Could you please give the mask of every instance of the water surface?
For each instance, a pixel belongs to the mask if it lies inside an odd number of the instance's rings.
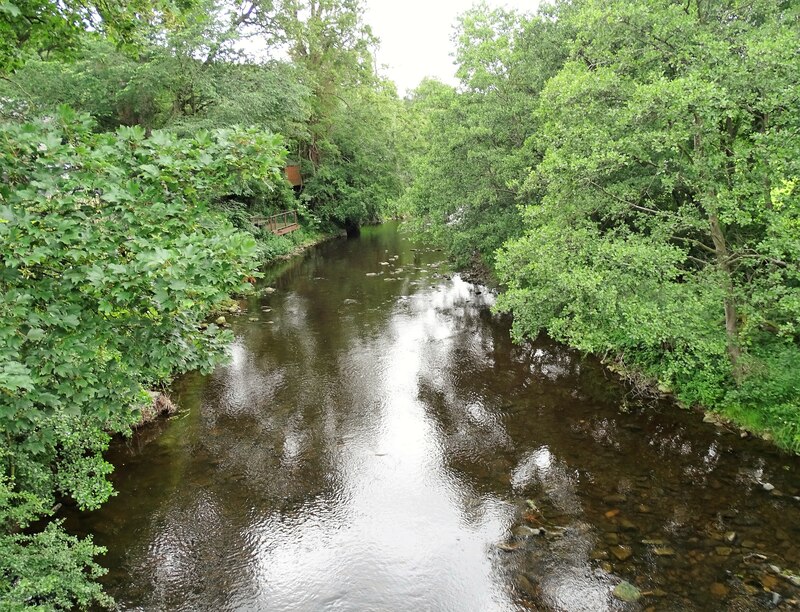
[[[69,519],[75,532],[95,532],[97,542],[108,547],[106,585],[123,610],[413,611],[614,610],[730,610],[791,609],[798,591],[787,576],[800,568],[800,464],[760,442],[703,422],[698,414],[638,401],[595,362],[546,340],[515,347],[509,340],[508,321],[491,315],[492,293],[448,273],[442,254],[407,238],[393,224],[365,230],[360,240],[328,242],[272,273],[272,291],[242,303],[247,312],[231,318],[236,336],[229,363],[209,376],[187,375],[174,386],[180,414],[116,446],[111,454],[119,494],[100,511]],[[624,579],[645,594],[635,603],[621,602],[611,591]]]

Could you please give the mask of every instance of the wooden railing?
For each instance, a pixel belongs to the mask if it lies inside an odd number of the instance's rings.
[[[296,210],[284,211],[269,217],[253,217],[253,224],[260,227],[265,227],[271,232],[276,235],[283,235],[294,231],[300,228],[297,218],[297,213]]]

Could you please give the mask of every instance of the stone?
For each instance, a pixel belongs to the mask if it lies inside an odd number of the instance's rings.
[[[618,545],[610,548],[611,554],[621,562],[625,561],[631,557],[633,553],[632,549],[628,546],[622,545]]]
[[[613,532],[609,532],[604,535],[604,538],[608,543],[613,545],[618,544],[619,540],[619,538],[618,534]]]
[[[724,534],[724,540],[728,543],[732,543],[736,540],[737,534],[733,531],[729,531]]]
[[[620,526],[623,531],[637,531],[638,529],[636,525],[631,521],[627,519],[621,519],[619,523]]]
[[[771,483],[767,482],[762,484],[762,487],[765,491],[770,492],[774,490],[776,488]]]
[[[627,502],[627,496],[619,494],[614,494],[603,497],[602,501],[608,505],[613,505]]]
[[[250,317],[249,316],[248,321],[253,322],[258,322],[260,319],[257,317]]]
[[[716,547],[715,549],[715,553],[719,556],[727,557],[728,556],[732,553],[732,549],[729,547]]]
[[[778,584],[778,580],[774,575],[765,574],[759,578],[759,581],[766,590],[773,591]]]
[[[522,547],[522,542],[511,542],[509,543],[500,543],[496,545],[499,550],[506,552],[512,552],[517,550]]]
[[[605,512],[604,516],[609,519],[614,517],[620,513],[620,509],[613,509],[606,512]]]
[[[536,532],[537,531],[525,525],[519,525],[512,530],[512,532],[515,536],[523,538],[535,535]]]
[[[717,598],[723,599],[727,597],[729,593],[729,588],[723,584],[718,582],[716,582],[711,585],[709,589],[712,595]]]
[[[530,595],[535,595],[536,589],[527,577],[523,574],[519,574],[516,578],[517,584],[521,590]]]
[[[667,547],[657,547],[653,549],[653,553],[658,556],[673,556],[676,554],[673,548]]]
[[[651,511],[650,507],[644,504],[640,504],[637,508],[638,512],[646,514],[651,512]]]
[[[616,586],[612,592],[613,596],[622,601],[630,603],[638,601],[642,596],[641,591],[636,587],[627,581],[623,581]]]
[[[219,325],[225,325],[227,322],[225,317],[223,316],[219,316],[215,321],[216,324]]]
[[[262,290],[262,293],[269,294],[271,294],[275,292],[277,290],[273,287],[267,287]]]

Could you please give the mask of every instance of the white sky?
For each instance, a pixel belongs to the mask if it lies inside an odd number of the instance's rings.
[[[365,20],[381,40],[377,56],[378,66],[387,65],[380,72],[396,83],[401,96],[414,87],[427,75],[455,85],[455,68],[451,54],[455,51],[451,39],[457,16],[470,8],[478,0],[363,0],[366,7]],[[540,0],[485,0],[490,7],[506,7],[534,13]]]

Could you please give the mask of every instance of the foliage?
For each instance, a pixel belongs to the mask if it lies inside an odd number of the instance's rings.
[[[800,246],[796,229],[800,205],[797,189],[800,70],[792,55],[800,42],[797,4],[766,2],[694,3],[586,0],[561,18],[573,28],[570,59],[542,90],[536,115],[540,127],[529,141],[544,153],[525,186],[539,196],[525,209],[525,235],[508,243],[499,255],[498,272],[508,287],[499,307],[514,312],[517,337],[545,332],[580,348],[618,358],[673,388],[684,402],[727,411],[740,419],[774,431],[785,446],[799,450],[800,388],[790,372],[799,357],[798,338],[800,319]]]
[[[526,146],[526,139],[538,129],[534,114],[539,92],[548,78],[558,70],[564,59],[562,23],[541,17],[526,17],[515,12],[480,5],[461,17],[457,37],[457,75],[462,82],[459,91],[434,82],[424,82],[413,95],[410,112],[421,117],[417,123],[420,135],[409,135],[428,144],[413,156],[414,176],[412,186],[404,197],[406,207],[426,224],[433,237],[446,245],[452,257],[463,266],[478,258],[493,263],[495,251],[509,238],[518,235],[521,225],[517,206],[520,201],[522,179],[539,154]]]
[[[191,5],[193,0],[75,0],[1,0],[0,5],[0,74],[7,72],[25,61],[27,53],[54,54],[68,56],[80,47],[88,29],[101,32],[120,45],[135,47],[146,37],[151,26],[168,23],[176,18],[180,10]]]
[[[0,239],[3,243],[0,278],[4,298],[0,304],[0,455],[5,494],[34,501],[35,509],[20,517],[3,505],[1,518],[6,530],[2,545],[16,552],[2,576],[0,596],[61,608],[70,596],[80,603],[99,596],[93,586],[80,585],[79,574],[88,579],[98,571],[91,563],[82,574],[95,548],[63,535],[53,523],[40,533],[25,536],[14,532],[53,506],[57,497],[68,496],[84,508],[95,508],[113,493],[106,477],[112,468],[101,457],[112,433],[128,431],[146,397],[142,389],[189,370],[209,371],[219,360],[231,334],[203,320],[233,292],[245,291],[258,263],[253,235],[237,231],[211,203],[251,192],[252,184],[278,184],[284,153],[280,137],[256,131],[223,129],[182,139],[164,131],[146,138],[143,128],[121,128],[114,133],[93,134],[91,120],[64,108],[54,117],[33,123],[0,125]],[[53,590],[36,591],[54,579]],[[56,572],[64,572],[63,584],[51,576]]]

